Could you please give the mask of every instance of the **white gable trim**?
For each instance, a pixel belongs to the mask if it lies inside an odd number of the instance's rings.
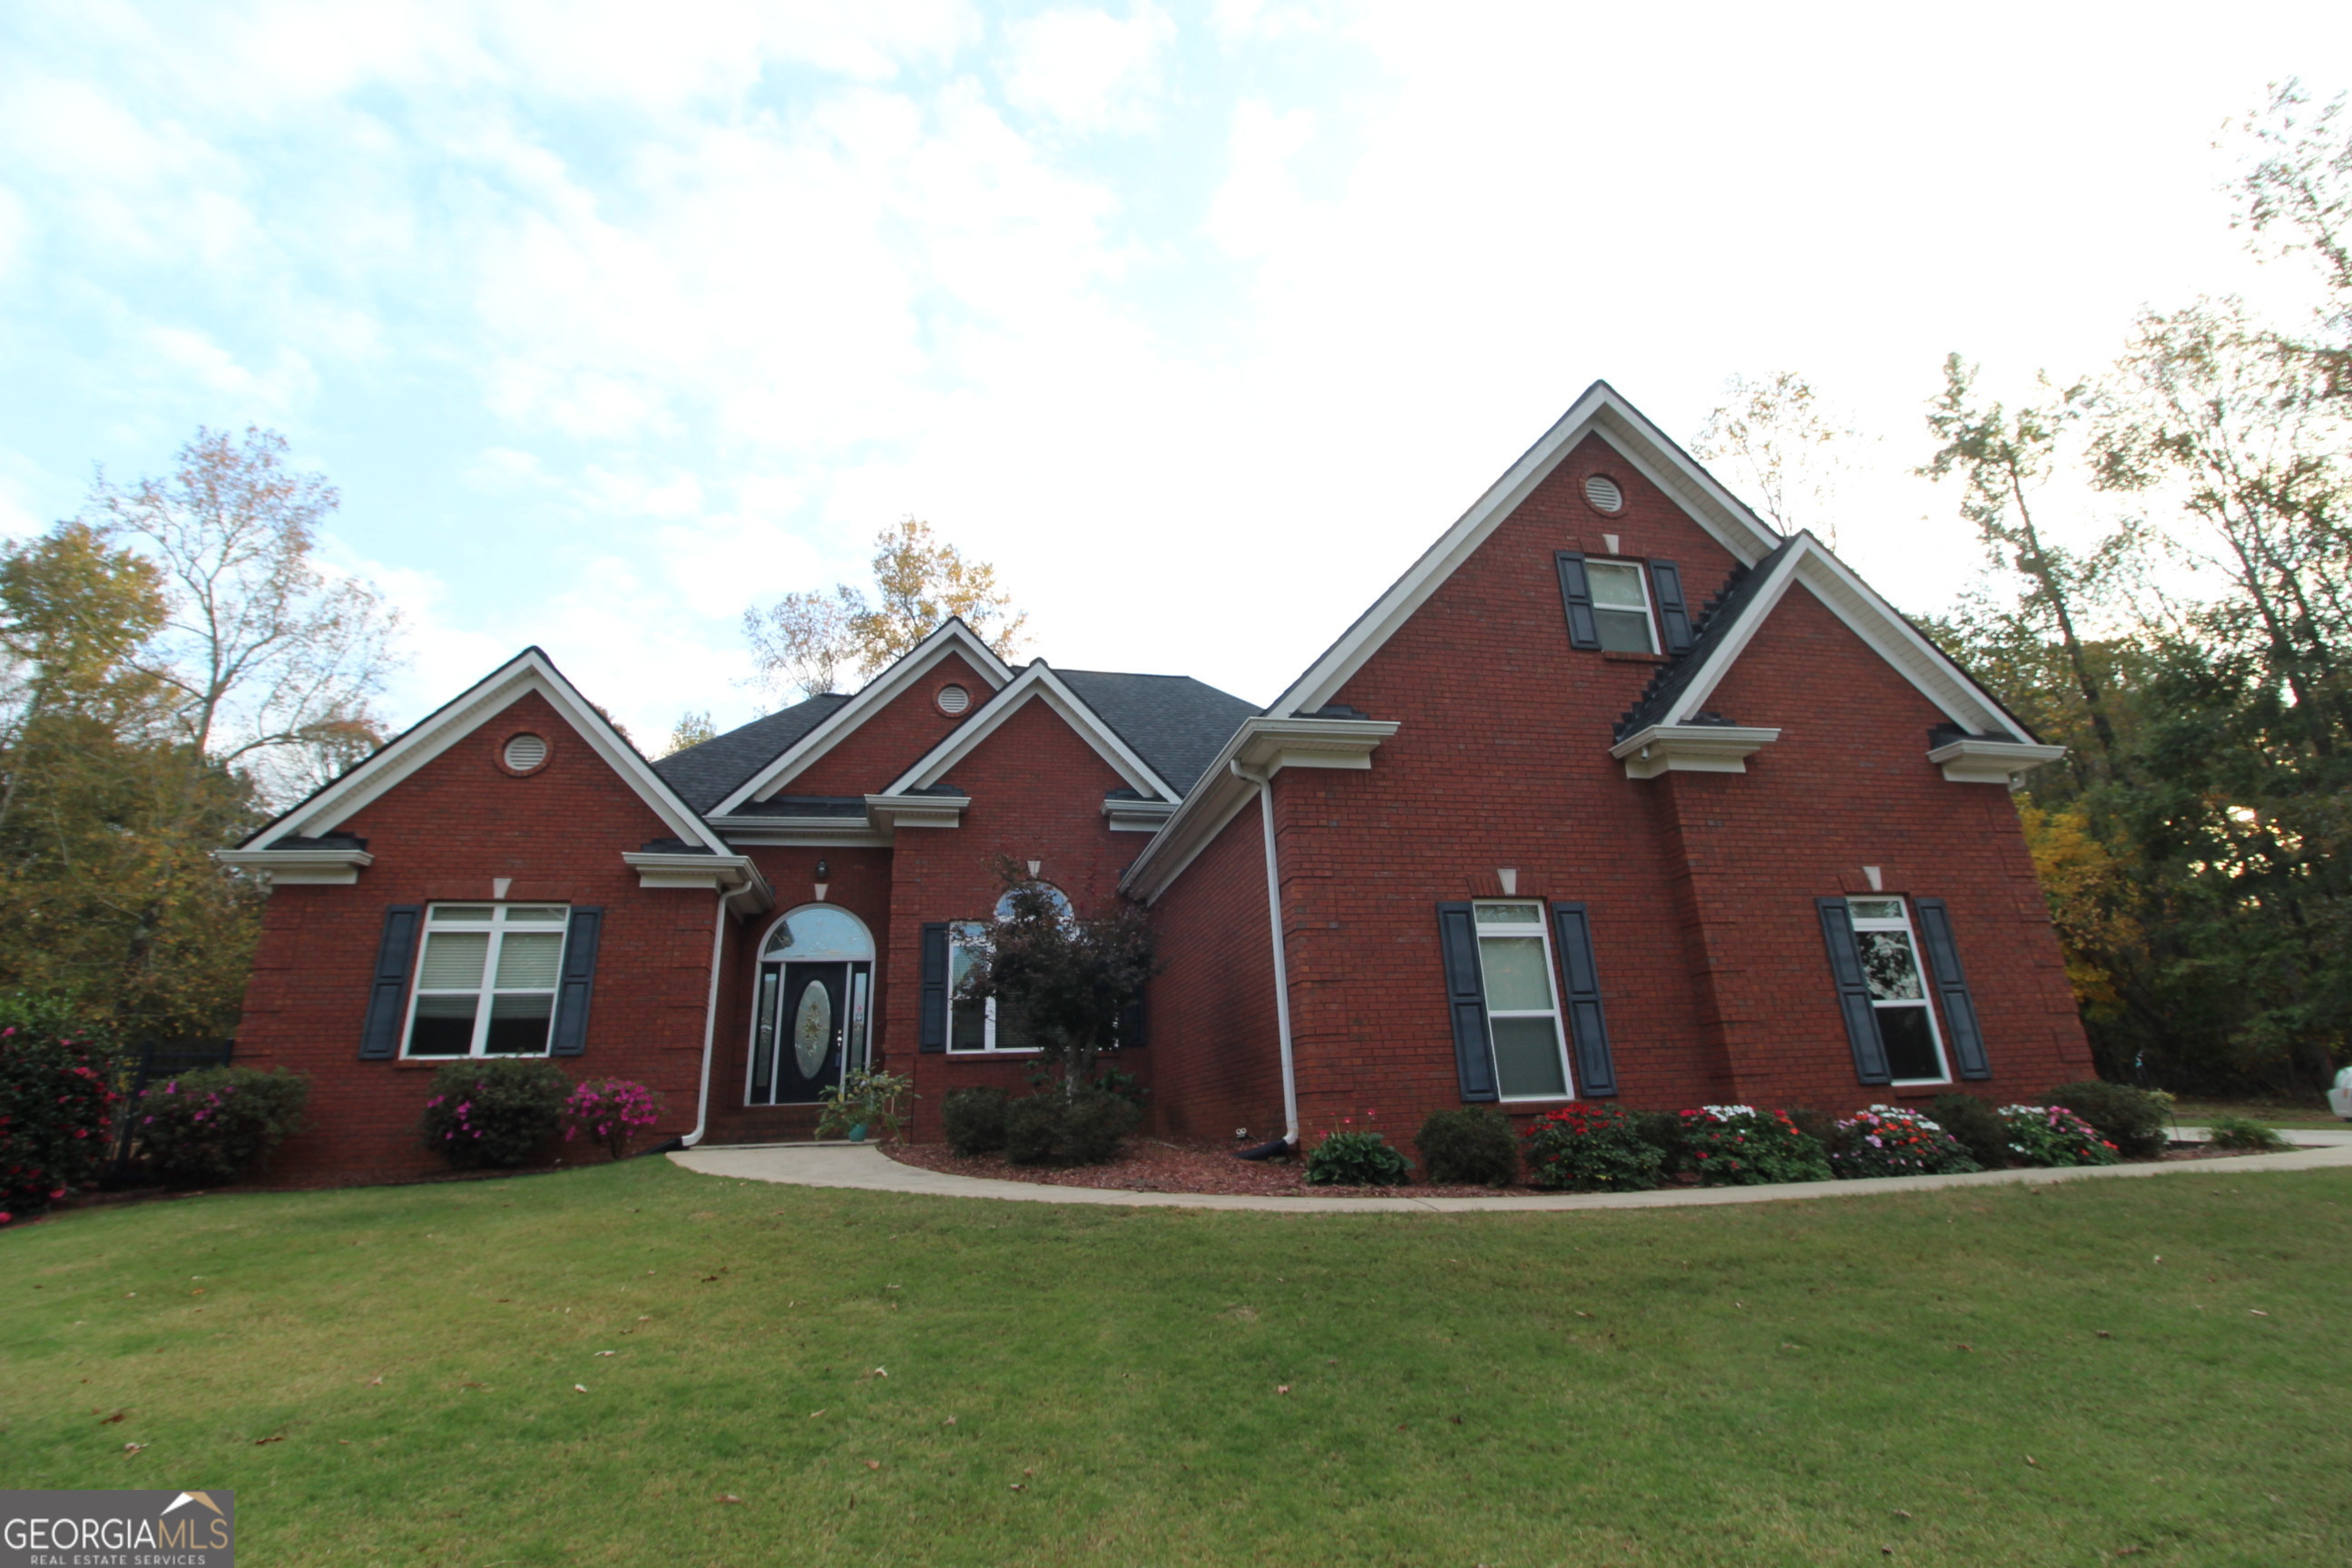
[[[547,700],[596,754],[627,783],[678,839],[726,855],[732,852],[667,785],[646,761],[554,667],[541,649],[530,647],[247,840],[244,847],[265,846],[287,835],[317,837],[330,832],[533,691]]]
[[[1181,797],[1041,659],[1034,662],[969,720],[945,738],[882,793],[896,796],[934,785],[956,763],[967,756],[1011,716],[1034,700],[1045,702],[1120,775],[1127,784],[1149,796],[1173,802]]]
[[[1311,712],[1330,702],[1360,668],[1493,533],[1588,435],[1597,435],[1646,479],[1678,503],[1740,563],[1752,565],[1781,542],[1779,536],[1604,382],[1597,382],[1266,711],[1269,717],[1289,717]]]
[[[722,816],[751,802],[765,800],[782,792],[786,784],[841,742],[872,715],[886,707],[952,652],[961,654],[1000,690],[1013,679],[1013,670],[959,617],[951,617],[794,743],[716,805],[710,815]]]
[[[1825,607],[1949,719],[1972,734],[2002,737],[2029,747],[2037,743],[1990,695],[1808,532],[1800,532],[1724,638],[1705,649],[1701,664],[1662,723],[1680,724],[1700,711],[1791,586],[1801,583]]]

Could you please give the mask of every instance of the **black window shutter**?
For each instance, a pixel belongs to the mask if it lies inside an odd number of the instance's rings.
[[[1147,1044],[1148,1033],[1147,1016],[1148,995],[1139,997],[1120,1013],[1116,1028],[1117,1047],[1123,1050],[1142,1048]]]
[[[1678,656],[1690,650],[1694,642],[1693,629],[1677,566],[1674,563],[1654,560],[1648,563],[1658,609],[1665,653]]]
[[[421,906],[392,906],[386,910],[359,1054],[361,1059],[384,1059],[396,1056],[404,1014],[408,976],[423,911]]]
[[[1817,905],[1859,1081],[1872,1086],[1890,1083],[1890,1071],[1864,975],[1846,900],[1843,897],[1817,899]]]
[[[1992,1076],[1982,1036],[1958,956],[1947,905],[1939,899],[1914,900],[1935,985],[1942,1002],[1947,1036],[1962,1079],[1987,1080]]]
[[[1467,902],[1440,903],[1437,910],[1461,1096],[1465,1101],[1493,1101],[1498,1099],[1478,959],[1473,906]]]
[[[1567,984],[1567,1012],[1577,1069],[1577,1093],[1583,1099],[1613,1098],[1618,1092],[1592,951],[1588,908],[1583,902],[1552,904],[1551,908]]]
[[[576,1057],[583,1054],[604,910],[595,907],[575,907],[571,910],[562,966],[555,1016],[551,1033],[550,1055],[559,1057]]]
[[[944,1052],[947,1042],[949,1003],[949,926],[947,922],[925,922],[921,927],[921,967],[919,1049],[923,1052]]]
[[[1571,648],[1598,649],[1601,645],[1585,562],[1586,558],[1581,552],[1558,552],[1556,558]]]

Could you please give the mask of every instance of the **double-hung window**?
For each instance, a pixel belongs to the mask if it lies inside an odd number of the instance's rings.
[[[1864,984],[1874,1013],[1891,1079],[1896,1083],[1940,1083],[1948,1079],[1940,1031],[1924,979],[1916,936],[1904,899],[1897,897],[1852,897],[1847,903]]]
[[[1568,1099],[1570,1082],[1548,928],[1540,902],[1478,902],[1474,915],[1480,971],[1499,1096],[1503,1100]]]
[[[1653,655],[1659,649],[1645,571],[1639,562],[1589,560],[1584,563],[1601,649]]]
[[[429,908],[407,1033],[406,1055],[414,1058],[548,1053],[570,910],[564,905],[444,904]]]

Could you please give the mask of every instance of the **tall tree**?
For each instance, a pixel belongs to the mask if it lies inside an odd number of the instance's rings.
[[[2239,223],[2250,229],[2258,252],[2278,257],[2306,255],[2317,270],[2322,291],[2313,311],[2315,332],[2290,334],[2287,342],[2319,362],[2335,395],[2352,397],[2352,117],[2344,93],[2315,111],[2301,83],[2293,78],[2273,86],[2268,104],[2244,121],[2254,156],[2236,187]]]
[[[1027,616],[1013,609],[1010,593],[1000,585],[992,563],[967,561],[954,546],[940,541],[928,523],[909,517],[877,532],[873,560],[874,597],[848,584],[837,584],[831,596],[816,591],[789,593],[772,606],[746,608],[742,623],[755,659],[755,683],[775,698],[793,692],[811,696],[833,689],[845,669],[864,679],[900,658],[950,616],[961,616],[992,650],[1009,659],[1020,647]]]
[[[2053,634],[2097,744],[2103,767],[2112,769],[2118,748],[2109,703],[2081,626],[2084,601],[2122,556],[2126,542],[2116,539],[2086,559],[2051,542],[2033,512],[2034,499],[2057,462],[2062,434],[2084,413],[2088,389],[2080,385],[2055,392],[2045,402],[2009,410],[1998,402],[1977,404],[1973,385],[1976,370],[1953,353],[1944,365],[1944,389],[1929,408],[1927,426],[1941,445],[1918,473],[1939,479],[1957,473],[1964,479],[1961,512],[1974,524],[1992,562],[2023,581],[2018,609],[2026,626]]]
[[[177,691],[176,717],[185,739],[206,757],[252,774],[266,797],[282,801],[299,796],[380,743],[384,729],[374,705],[394,666],[397,616],[369,585],[323,571],[316,560],[319,527],[339,504],[337,490],[322,478],[289,468],[286,439],[276,432],[251,426],[241,438],[203,428],[182,448],[173,475],[119,487],[99,473],[84,515],[149,552],[161,572],[171,616],[143,668]]]
[[[1806,378],[1784,370],[1754,383],[1736,374],[1726,384],[1727,401],[1710,412],[1693,446],[1703,461],[1731,465],[1737,477],[1752,486],[1764,515],[1784,534],[1809,528],[1820,531],[1833,550],[1837,545],[1834,496],[1846,468],[1841,448],[1859,437],[1856,432],[1828,418]]]

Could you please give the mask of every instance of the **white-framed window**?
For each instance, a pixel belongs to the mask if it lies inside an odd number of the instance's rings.
[[[997,997],[974,1002],[961,997],[961,988],[972,964],[972,944],[988,928],[979,921],[955,924],[950,931],[949,1051],[959,1053],[994,1052],[1031,1052],[1039,1049],[1017,1009],[1002,1005]],[[1066,921],[1075,917],[1068,899],[1057,887],[1039,883]],[[1009,891],[1000,898],[992,913],[1000,923],[1013,914],[1013,894]]]
[[[1940,1083],[1950,1079],[1938,1023],[1927,988],[1906,900],[1899,897],[1853,897],[1846,900],[1862,967],[1893,1081],[1897,1084]]]
[[[1505,1100],[1570,1099],[1572,1090],[1548,926],[1541,902],[1496,900],[1474,905],[1481,978],[1499,1095]]]
[[[1604,650],[1654,654],[1659,652],[1654,616],[1650,598],[1647,573],[1639,562],[1587,560],[1585,567],[1601,647]]]
[[[569,914],[564,904],[436,904],[429,908],[405,1037],[407,1058],[449,1058],[493,1055],[542,1055],[548,1052]]]

